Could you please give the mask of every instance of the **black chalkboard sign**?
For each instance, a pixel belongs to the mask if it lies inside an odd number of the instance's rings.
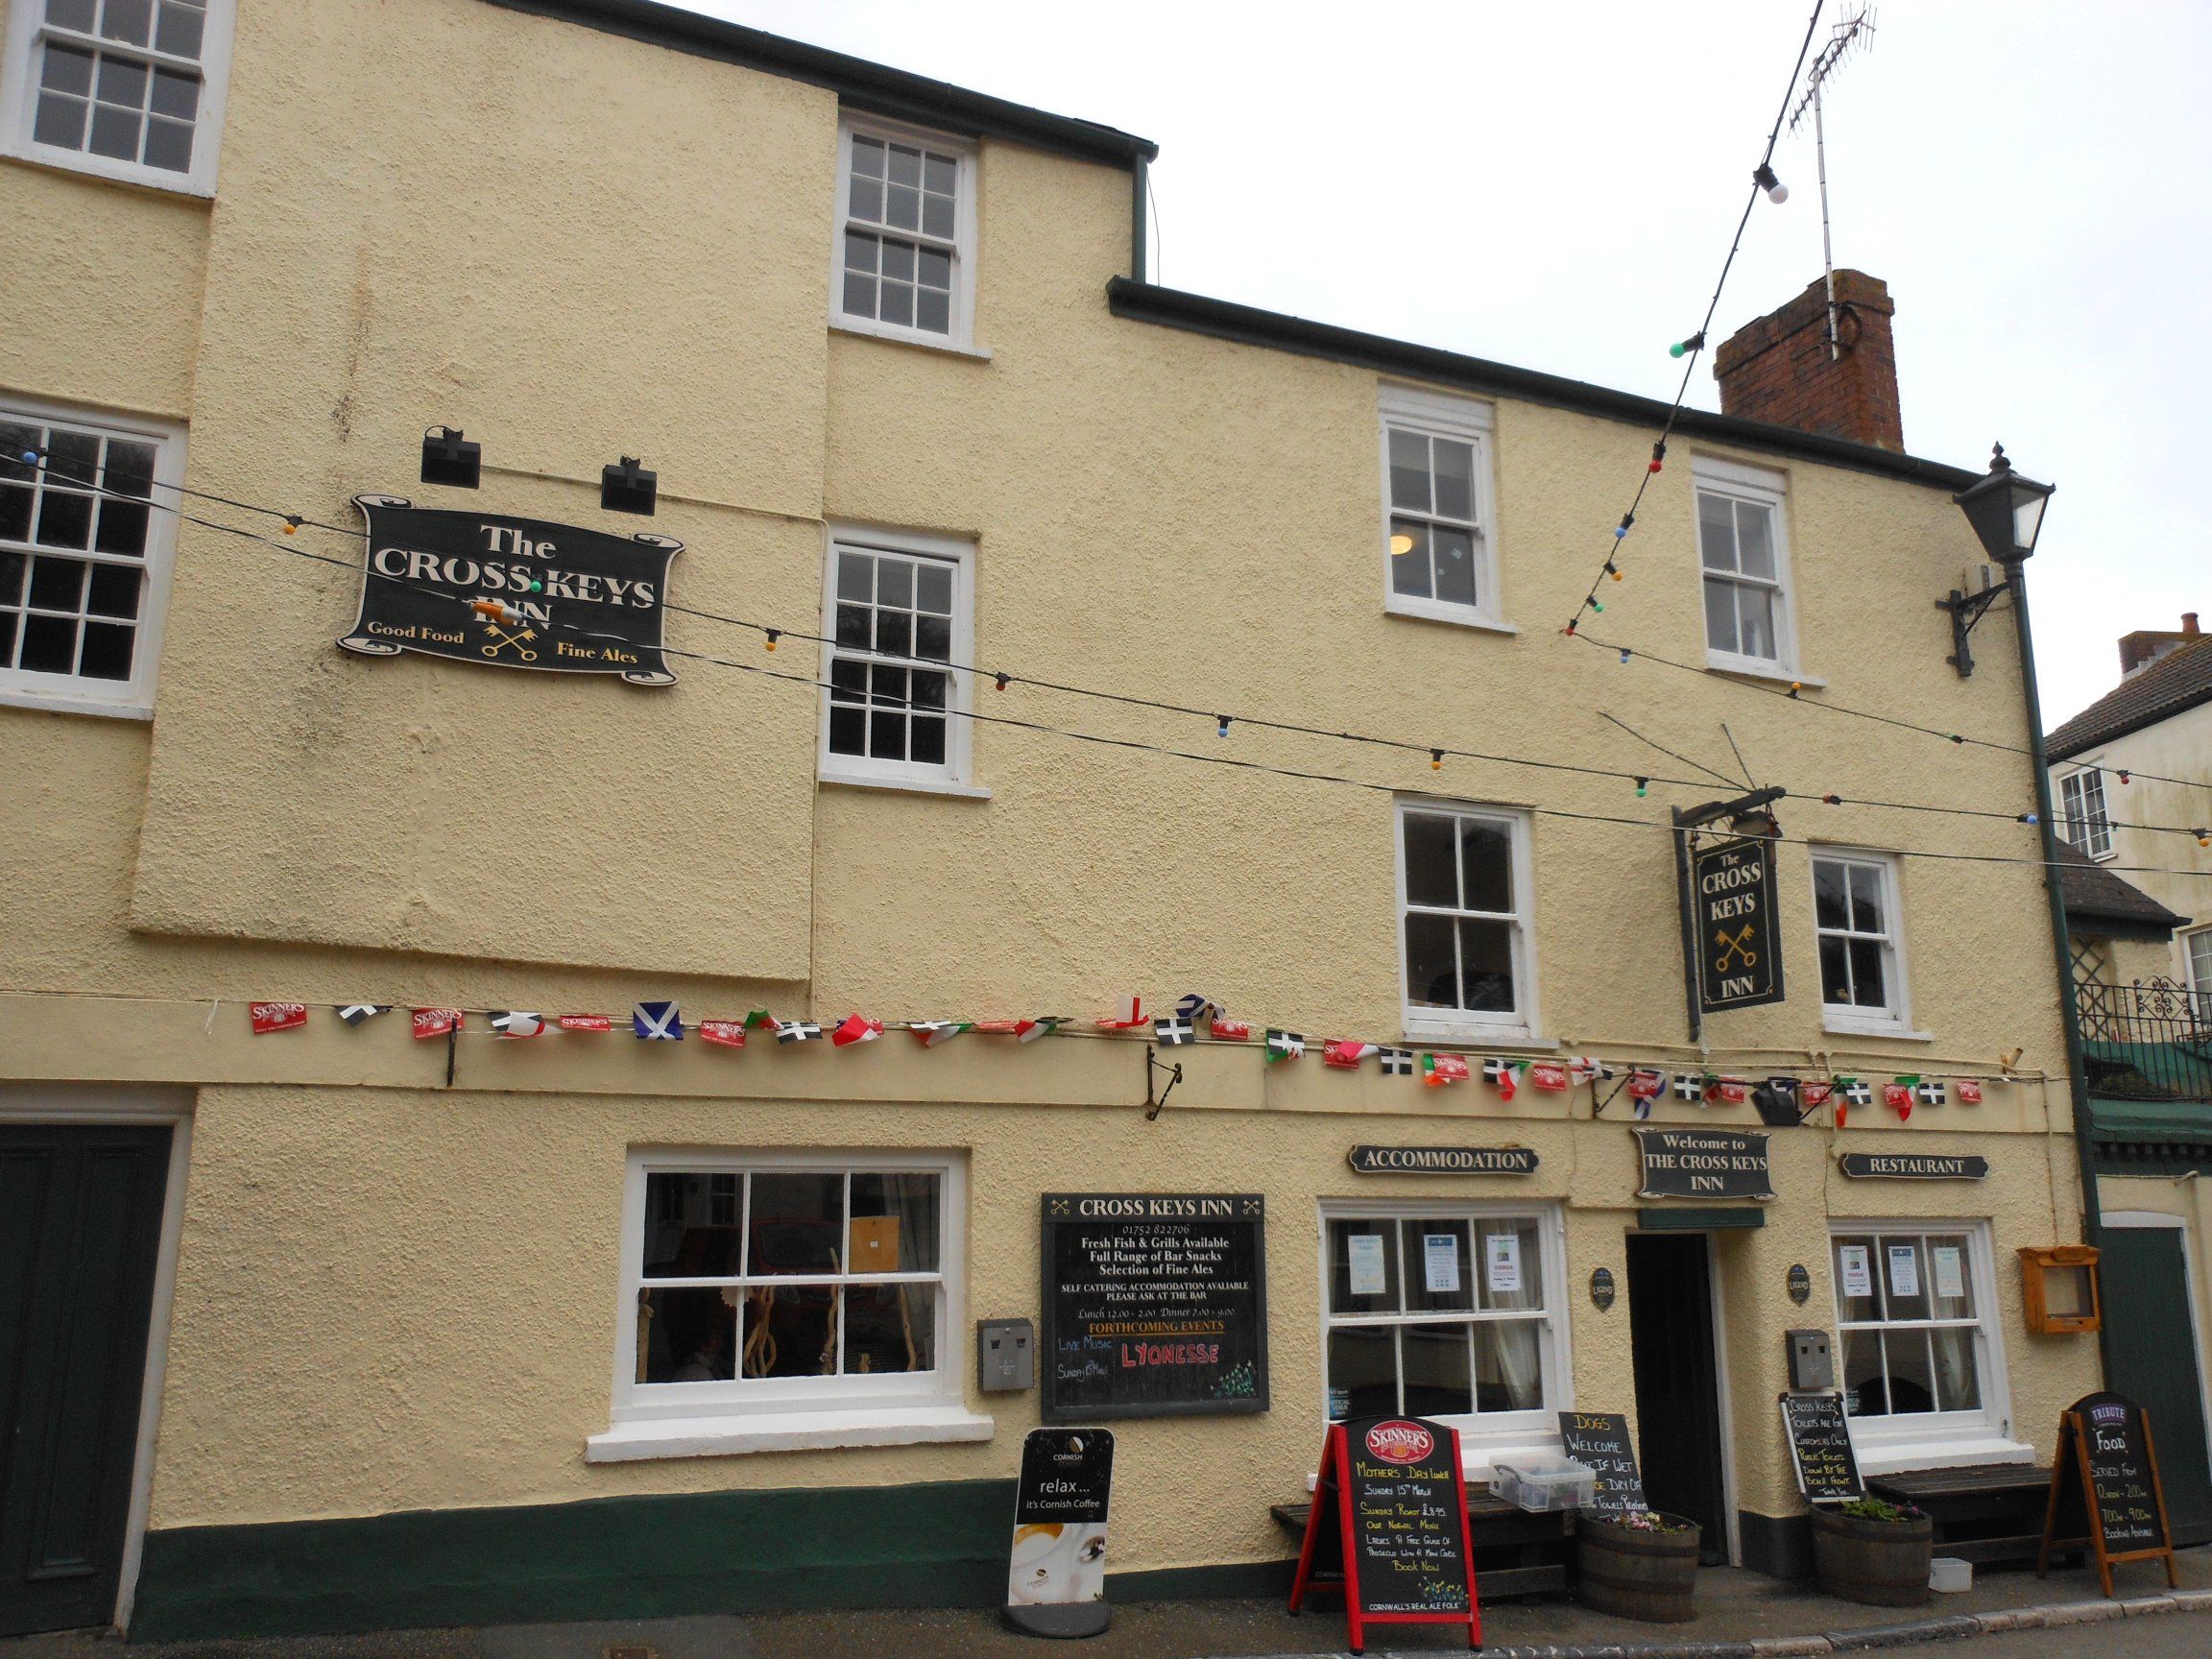
[[[1595,1494],[1586,1508],[1601,1514],[1635,1513],[1648,1508],[1625,1414],[1564,1411],[1558,1414],[1564,1453],[1572,1460],[1592,1470],[1596,1477]]]
[[[1042,1207],[1044,1416],[1047,1422],[1158,1415],[1252,1413],[1268,1409],[1263,1199],[1257,1194],[1046,1194]]]
[[[1842,1503],[1863,1497],[1863,1488],[1852,1446],[1841,1393],[1787,1393],[1780,1397],[1783,1419],[1800,1489],[1811,1503]]]
[[[1344,1595],[1352,1652],[1363,1652],[1363,1625],[1369,1623],[1467,1623],[1472,1647],[1480,1647],[1480,1623],[1456,1432],[1444,1425],[1413,1418],[1372,1418],[1330,1426],[1289,1604],[1293,1614],[1316,1587],[1340,1587]]]
[[[2093,1549],[2104,1595],[2113,1595],[2112,1564],[2138,1560],[2164,1559],[2171,1587],[2178,1583],[2149,1414],[2124,1396],[2104,1391],[2084,1397],[2063,1413],[2037,1573],[2046,1574],[2052,1553],[2087,1545]]]

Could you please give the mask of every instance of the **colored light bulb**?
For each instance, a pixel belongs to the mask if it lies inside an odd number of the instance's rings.
[[[1635,779],[1637,798],[1642,799],[1647,797],[1648,781],[1647,778],[1640,777]]]
[[[1431,749],[1431,770],[1440,772],[1442,763],[1443,754],[1442,749]]]

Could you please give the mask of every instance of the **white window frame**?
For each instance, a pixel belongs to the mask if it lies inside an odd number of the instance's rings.
[[[202,79],[201,103],[195,118],[192,166],[182,173],[38,142],[33,137],[37,103],[36,72],[50,33],[74,45],[85,38],[73,31],[50,31],[44,0],[13,0],[10,8],[4,61],[0,61],[0,154],[123,182],[208,199],[215,194],[234,22],[234,0],[207,0],[202,55],[193,67]],[[154,62],[175,61],[151,49],[112,42],[115,52]]]
[[[1370,1220],[1392,1223],[1394,1236],[1402,1238],[1401,1221],[1530,1221],[1537,1227],[1544,1303],[1539,1326],[1545,1402],[1536,1410],[1443,1416],[1435,1419],[1459,1431],[1463,1469],[1483,1470],[1513,1455],[1559,1452],[1558,1412],[1575,1408],[1575,1380],[1566,1267],[1565,1208],[1558,1200],[1463,1200],[1448,1197],[1383,1200],[1355,1197],[1325,1197],[1319,1203],[1317,1239],[1321,1375],[1320,1418],[1327,1423],[1329,1334],[1335,1326],[1509,1321],[1526,1320],[1523,1314],[1405,1313],[1385,1315],[1334,1314],[1331,1304],[1333,1287],[1328,1232],[1331,1222]],[[1470,1262],[1472,1273],[1484,1271],[1479,1259]]]
[[[171,587],[178,522],[176,508],[185,469],[186,428],[176,422],[0,393],[0,421],[11,415],[155,445],[156,460],[144,561],[146,587],[130,680],[116,682],[0,667],[0,705],[143,720],[153,717],[166,611]],[[44,550],[56,556],[103,562],[90,553],[58,548]]]
[[[987,799],[990,791],[974,786],[972,777],[974,673],[966,665],[974,663],[974,543],[958,538],[834,522],[829,529],[824,569],[822,680],[818,727],[818,778],[821,782],[909,790]],[[942,562],[953,567],[951,666],[919,659],[881,659],[948,671],[946,760],[941,763],[902,761],[832,753],[830,746],[831,667],[841,649],[835,645],[838,554],[846,549]]]
[[[1692,463],[1693,495],[1691,521],[1700,631],[1706,641],[1706,661],[1709,668],[1759,677],[1803,680],[1797,638],[1797,608],[1788,527],[1788,479],[1784,473],[1708,456],[1695,456]],[[1696,497],[1710,494],[1767,507],[1775,562],[1775,637],[1777,657],[1772,660],[1714,648],[1705,619],[1705,587],[1707,580]]]
[[[1982,1462],[2033,1462],[2034,1448],[2012,1438],[2012,1414],[2003,1338],[2004,1313],[1998,1299],[1988,1219],[1893,1215],[1886,1218],[1830,1218],[1828,1236],[1839,1388],[1849,1388],[1844,1369],[1844,1334],[1847,1329],[1878,1329],[1889,1321],[1847,1325],[1842,1316],[1842,1286],[1836,1269],[1836,1238],[1848,1235],[1872,1237],[1877,1283],[1887,1286],[1886,1239],[1939,1234],[1963,1235],[1967,1241],[1967,1268],[1975,1300],[1976,1359],[1983,1402],[1977,1410],[1877,1416],[1849,1415],[1846,1422],[1863,1473],[1881,1474],[1915,1467],[1954,1467]],[[1903,1321],[1916,1328],[1941,1321]]]
[[[1494,483],[1495,407],[1489,402],[1384,383],[1377,394],[1381,510],[1380,535],[1384,613],[1511,634],[1519,631],[1503,616]],[[1473,446],[1472,486],[1478,603],[1473,605],[1396,593],[1392,584],[1391,522],[1394,516],[1391,488],[1389,444],[1393,428],[1466,443]]]
[[[830,321],[833,328],[974,356],[989,356],[974,346],[974,325],[979,236],[977,147],[972,139],[848,111],[840,119],[830,259]],[[919,144],[954,157],[958,165],[949,332],[944,334],[848,313],[844,310],[845,235],[851,220],[852,154],[855,134],[891,143]],[[859,228],[873,233],[882,228],[863,221]],[[936,242],[916,233],[915,240]]]
[[[587,1459],[595,1462],[848,1445],[880,1445],[991,1438],[993,1420],[966,1410],[965,1284],[968,1210],[966,1159],[959,1153],[854,1148],[733,1150],[633,1148],[627,1159],[615,1311],[610,1431],[587,1441]],[[939,1258],[934,1336],[935,1371],[826,1378],[738,1379],[694,1382],[639,1383],[636,1381],[638,1295],[642,1289],[691,1283],[644,1279],[643,1239],[650,1174],[928,1172],[939,1177]]]
[[[1538,1001],[1530,814],[1524,808],[1416,796],[1398,797],[1392,818],[1396,910],[1396,943],[1404,1031],[1410,1039],[1478,1038],[1540,1044],[1541,1020]],[[1443,910],[1433,906],[1420,906],[1425,913],[1503,918],[1512,923],[1511,942],[1517,1012],[1507,1014],[1440,1009],[1412,1003],[1407,971],[1406,921],[1408,911],[1405,836],[1407,816],[1411,813],[1484,818],[1507,825],[1511,843],[1511,873],[1515,909],[1511,914]]]
[[[2110,860],[2115,854],[2108,793],[2102,765],[2088,764],[2063,774],[2059,781],[2059,821],[2065,839],[2076,850],[2098,863]],[[2094,789],[2097,812],[2090,814],[2087,802]]]
[[[1821,927],[1817,910],[1817,865],[1824,860],[1876,868],[1881,872],[1882,898],[1889,930],[1883,942],[1888,999],[1883,1010],[1833,1004],[1825,1000],[1825,981],[1821,1005],[1824,1030],[1836,1033],[1924,1037],[1912,1029],[1908,953],[1903,920],[1901,867],[1897,854],[1880,850],[1817,843],[1809,848],[1808,877],[1814,895],[1815,975],[1819,976],[1818,942],[1829,935],[1865,939],[1873,936]]]
[[[2212,926],[2202,926],[2183,930],[2177,936],[2186,984],[2200,998],[2212,998]],[[2202,941],[2206,948],[2204,964],[2200,967],[2195,947],[2198,941]]]

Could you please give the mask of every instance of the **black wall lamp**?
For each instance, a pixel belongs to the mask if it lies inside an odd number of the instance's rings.
[[[641,469],[637,458],[622,457],[618,465],[608,465],[602,469],[601,503],[603,510],[643,516],[653,516],[656,510],[657,491],[657,472]]]
[[[2014,589],[2022,563],[2033,553],[2046,503],[2056,487],[2032,481],[2013,469],[2000,444],[1993,446],[1993,456],[1987,474],[1954,496],[1988,555],[2006,569],[2007,579],[1970,594],[1956,589],[1934,604],[1950,614],[1955,652],[1948,659],[1961,678],[1971,677],[1974,667],[1969,639],[1973,628],[2001,595]]]
[[[473,490],[479,488],[481,471],[481,446],[478,443],[465,441],[462,430],[440,425],[427,429],[423,437],[420,478],[423,483]]]

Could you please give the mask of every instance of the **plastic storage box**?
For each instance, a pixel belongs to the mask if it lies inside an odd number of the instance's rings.
[[[1932,1558],[1930,1587],[1935,1592],[1948,1594],[1963,1593],[1972,1590],[1974,1572],[1973,1564],[1968,1560],[1938,1556]]]
[[[1551,1512],[1579,1507],[1593,1500],[1597,1477],[1591,1469],[1572,1461],[1560,1460],[1518,1465],[1496,1464],[1490,1485],[1495,1495],[1527,1512]]]

